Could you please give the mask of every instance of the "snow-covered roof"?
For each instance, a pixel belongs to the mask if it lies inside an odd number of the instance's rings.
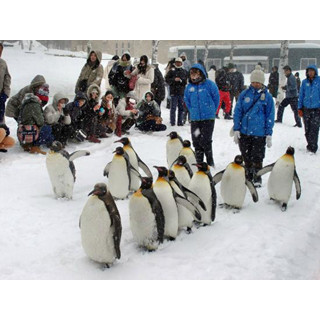
[[[259,49],[280,48],[280,43],[276,43],[272,44],[255,44],[235,45],[236,50],[237,49]],[[314,43],[289,43],[289,48],[311,48],[320,49],[320,44]],[[187,50],[194,49],[194,45],[189,45],[185,46],[180,46],[170,47],[169,50],[171,52],[175,52],[179,50]],[[231,48],[231,44],[227,44],[229,45],[211,45],[210,44],[209,49],[229,49]],[[205,49],[205,46],[201,45],[197,45],[197,50]]]
[[[263,61],[268,59],[268,56],[235,56],[234,55],[233,60],[243,61],[241,60],[246,61],[255,60],[253,61],[259,60]],[[228,57],[224,57],[224,60],[230,60],[230,59],[229,55]]]

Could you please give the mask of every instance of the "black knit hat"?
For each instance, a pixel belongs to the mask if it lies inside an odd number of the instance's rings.
[[[292,71],[291,67],[289,65],[285,65],[283,68],[283,70],[287,70]]]
[[[114,92],[111,90],[107,90],[105,94],[103,95],[106,96],[110,94],[114,97]]]

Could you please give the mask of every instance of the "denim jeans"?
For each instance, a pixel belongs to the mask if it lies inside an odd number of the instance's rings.
[[[175,96],[171,96],[171,100],[170,117],[170,121],[171,125],[175,125],[176,123],[176,110],[178,106],[178,119],[177,124],[179,125],[183,125],[184,114],[183,97],[182,95],[173,95]]]

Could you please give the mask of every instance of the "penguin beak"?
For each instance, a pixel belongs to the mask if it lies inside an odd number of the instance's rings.
[[[115,141],[113,142],[115,143],[122,143],[122,139],[119,140]]]
[[[95,190],[93,190],[87,195],[89,196],[93,194],[94,194]]]
[[[99,191],[95,189],[91,191],[88,195],[88,196],[92,195],[96,195],[100,192]]]
[[[198,169],[200,166],[200,165],[196,163],[197,164],[192,164],[192,165],[197,167]]]

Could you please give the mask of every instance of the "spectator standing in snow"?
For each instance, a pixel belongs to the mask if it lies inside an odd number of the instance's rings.
[[[303,118],[304,125],[305,131],[305,135],[307,143],[307,151],[313,154],[317,153],[318,147],[318,143],[320,120],[320,78],[318,75],[318,68],[314,65],[309,65],[306,70],[306,79],[303,80],[301,85],[298,104],[298,108],[299,116]]]
[[[208,165],[214,166],[212,146],[212,139],[215,121],[216,112],[219,104],[219,91],[215,83],[208,79],[204,67],[200,64],[195,64],[190,68],[189,79],[189,83],[185,89],[184,94],[184,99],[190,114],[192,139],[195,150],[195,155],[197,163],[203,162],[204,156],[205,154]]]
[[[277,65],[272,67],[272,71],[270,74],[268,82],[268,89],[273,98],[277,98],[279,83],[279,74]]]
[[[127,52],[122,55],[120,59],[114,63],[112,68],[110,72],[109,73],[109,83],[114,93],[114,96],[116,100],[124,98],[129,91],[130,91],[129,84],[129,77],[125,75],[133,71],[133,67],[131,63],[131,58],[130,54]]]
[[[180,58],[181,58],[183,63],[183,67],[186,71],[188,73],[191,67],[191,62],[188,60],[185,52],[184,52],[180,54]]]
[[[284,67],[283,68],[284,72],[286,77],[287,77],[287,85],[282,87],[283,91],[284,89],[286,93],[286,95],[285,99],[281,102],[278,108],[277,117],[276,123],[282,123],[282,120],[285,107],[286,107],[290,104],[291,108],[294,113],[294,116],[296,124],[295,123],[294,127],[302,127],[301,119],[300,118],[298,114],[298,98],[297,83],[295,78],[290,67],[288,65]]]
[[[167,104],[166,108],[169,109],[170,109],[171,105],[170,87],[167,83],[168,82],[165,82],[165,86],[167,89]],[[170,70],[174,69],[175,68],[174,66],[175,60],[174,58],[170,60],[167,65],[165,71],[165,78],[166,76]]]
[[[224,117],[227,121],[228,120],[232,119],[230,115],[231,107],[230,92],[230,81],[228,80],[227,71],[228,70],[225,66],[216,72],[216,83],[219,89],[220,101],[217,111],[216,118],[220,119],[219,118],[219,113],[222,103],[224,103],[225,107],[224,113]]]
[[[295,75],[296,80],[297,84],[297,89],[299,95],[301,84],[301,80],[299,76],[299,72],[296,72]]]
[[[98,134],[100,138],[105,138],[111,136],[114,131],[115,131],[116,127],[116,111],[114,103],[114,94],[111,90],[107,90],[103,97],[102,98],[101,103],[101,107],[99,111],[98,122]]]
[[[0,152],[7,152],[7,150],[15,145],[15,141],[12,137],[8,136],[10,135],[10,130],[6,125],[5,123],[0,123]]]
[[[231,103],[230,112],[229,114],[232,115],[233,104],[234,98],[237,103],[240,93],[243,91],[244,87],[244,78],[243,74],[236,69],[236,65],[229,63],[227,76],[229,81],[230,81],[230,99]]]
[[[6,101],[10,95],[10,91],[11,91],[10,87],[11,83],[11,77],[7,66],[6,61],[1,58],[3,49],[3,45],[4,44],[0,43],[0,124],[5,123],[5,116],[4,118],[5,110],[5,105]]]
[[[187,74],[186,70],[182,66],[182,58],[176,58],[174,66],[175,68],[170,70],[167,74],[165,78],[166,82],[170,87],[171,105],[170,112],[170,120],[171,126],[175,126],[176,122],[176,110],[178,107],[178,117],[177,122],[178,126],[183,126],[184,116],[184,109],[183,102],[184,90],[187,83]]]
[[[42,75],[38,75],[31,81],[30,85],[28,85],[23,88],[15,95],[10,98],[6,106],[5,114],[7,117],[11,117],[15,119],[17,122],[19,116],[22,103],[24,96],[28,93],[33,93],[35,96],[42,85],[46,83],[45,79]]]
[[[152,98],[154,97],[152,92],[147,92],[142,100],[138,103],[137,108],[139,111],[139,116],[137,120],[137,128],[143,132],[152,131],[163,131],[167,128],[162,122],[162,118],[160,117],[161,111],[160,113],[160,108],[156,101]]]
[[[244,159],[247,172],[248,179],[253,181],[256,186],[261,186],[261,177],[257,177],[256,173],[262,168],[263,160],[265,156],[265,145],[269,148],[272,146],[272,137],[275,111],[273,98],[264,85],[265,77],[264,73],[259,65],[257,65],[251,74],[250,79],[251,84],[248,89],[244,90],[240,95],[234,111],[234,128],[234,142],[239,145],[240,151]]]
[[[151,84],[153,83],[154,79],[154,68],[148,63],[149,59],[146,55],[144,55],[140,57],[140,59],[139,63],[136,68],[131,74],[127,74],[129,78],[136,77],[137,77],[136,80],[134,89],[135,95],[137,100],[141,100],[144,96],[145,93],[151,90]]]
[[[89,55],[86,63],[83,67],[80,74],[76,84],[75,91],[76,95],[78,91],[80,91],[85,93],[90,85],[94,83],[100,87],[103,76],[103,67],[101,64],[102,57],[102,53],[100,51],[96,51],[92,50]]]
[[[216,73],[216,67],[217,66],[214,65],[210,66],[210,68],[208,72],[208,79],[209,79],[215,83]]]
[[[106,66],[104,71],[105,87],[106,89],[110,88],[109,79],[109,74],[113,66],[118,59],[119,61],[119,57],[120,56],[117,55],[113,56],[111,60],[110,60]]]
[[[53,98],[53,102],[44,109],[44,115],[45,123],[51,126],[53,135],[56,141],[60,142],[66,146],[69,129],[70,131],[71,118],[68,111],[65,109],[65,105],[70,101],[64,94],[60,93],[56,93]]]
[[[154,96],[154,99],[157,103],[161,111],[161,102],[164,100],[165,96],[165,85],[164,78],[161,72],[158,67],[159,64],[158,63],[154,63],[154,80],[152,84],[151,85],[151,90]]]

